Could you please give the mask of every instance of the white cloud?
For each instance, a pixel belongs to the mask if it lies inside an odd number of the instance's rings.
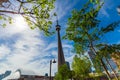
[[[49,41],[45,39],[45,38],[42,34],[38,29],[33,30],[29,29],[28,25],[24,22],[23,18],[22,18],[19,16],[14,16],[17,22],[13,23],[14,24],[9,25],[5,28],[0,28],[0,38],[4,40],[3,42],[0,42],[0,58],[2,61],[0,65],[1,68],[0,71],[4,73],[6,70],[10,70],[14,71],[18,69],[29,70],[25,73],[29,72],[30,69],[38,75],[44,75],[46,73],[50,74],[49,73],[49,62],[50,60],[55,58],[57,62],[57,40],[56,42],[54,39],[49,42]],[[65,3],[63,2],[62,1],[63,5],[62,7],[59,3],[56,3],[56,4],[59,9],[57,10],[56,8],[56,13],[58,10],[59,19],[63,17],[63,16],[68,13],[65,13],[66,12],[74,6],[76,2],[73,5],[69,4],[69,2],[65,1]],[[64,42],[63,41],[63,46],[66,60],[72,62],[73,53],[70,52],[72,48],[72,46],[71,45]],[[56,64],[52,64],[52,76],[57,70],[57,63]],[[7,40],[13,40],[13,43],[12,43]],[[63,8],[66,11],[64,12],[63,12]],[[61,13],[62,11],[63,13]],[[17,40],[16,38],[17,36]]]
[[[100,12],[101,17],[104,17],[111,18],[111,14],[115,14],[116,15],[117,10],[116,9],[119,4],[119,0],[116,0],[116,2],[113,0],[103,0],[104,4],[101,9]],[[111,11],[111,12],[110,13],[110,11]],[[113,16],[112,15],[112,17],[113,17]]]
[[[30,69],[38,75],[44,75],[46,73],[50,74],[49,73],[49,62],[50,60],[55,58],[57,61],[57,42],[55,41],[51,41],[48,45],[48,42],[44,40],[45,36],[44,38],[39,31],[40,30],[31,30],[28,28],[25,29],[18,32],[14,32],[14,29],[10,27],[6,27],[9,29],[3,31],[6,31],[4,35],[0,37],[7,37],[7,39],[7,40],[3,42],[8,44],[2,44],[2,41],[0,44],[1,44],[0,49],[1,52],[0,57],[1,57],[0,59],[4,59],[3,58],[5,59],[1,62],[0,67],[3,67],[0,70],[0,72],[5,72],[6,70],[10,70],[14,71],[20,68],[21,69],[28,70],[28,73]],[[52,64],[52,76],[57,70],[57,62],[56,64]],[[19,36],[18,37],[12,44],[6,41],[8,40],[8,39],[15,38],[14,34],[15,35]],[[71,48],[71,46],[64,43],[63,45],[65,52],[70,48]],[[67,55],[69,55],[68,51],[67,54]],[[7,35],[10,34],[10,36]],[[2,33],[1,31],[0,34]],[[68,58],[69,56],[67,56],[67,57]],[[15,39],[11,39],[13,40]],[[9,30],[11,31],[8,31]],[[8,56],[5,56],[6,55]]]
[[[9,47],[5,46],[7,45],[2,44],[1,46],[0,44],[0,59],[4,58],[5,56],[9,55],[10,51]]]
[[[108,12],[107,12],[105,7],[103,7],[102,9],[101,7],[100,14],[102,16],[107,16],[105,17],[109,18],[109,16]]]
[[[55,42],[54,42],[50,44],[45,48],[45,51],[50,50],[52,48],[56,48],[57,47],[57,43]]]
[[[118,41],[117,44],[120,44],[120,41]]]
[[[120,30],[117,31],[120,32]]]
[[[0,36],[0,37],[4,38],[8,37],[7,38],[15,35],[18,34],[27,29],[29,29],[29,28],[23,17],[19,15],[14,15],[13,19],[13,23],[11,24],[7,24],[7,27],[3,28],[4,27],[0,27],[0,33],[2,33]],[[6,21],[5,23],[7,23]]]
[[[118,13],[120,13],[120,7],[117,8]]]
[[[80,0],[76,1],[69,0],[69,1],[60,0],[56,0],[55,7],[55,9],[50,13],[55,13],[53,12],[57,13],[58,17],[58,21],[59,20],[64,17],[65,17],[66,13],[68,16],[68,12],[70,16],[71,11],[75,4],[78,4],[76,3]],[[53,15],[52,18],[54,23],[56,21],[56,17],[53,18]],[[64,19],[64,21],[65,21],[65,20]]]

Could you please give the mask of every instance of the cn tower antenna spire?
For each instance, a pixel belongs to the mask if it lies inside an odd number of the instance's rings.
[[[57,14],[56,16],[56,21],[58,26],[59,25],[58,18]]]

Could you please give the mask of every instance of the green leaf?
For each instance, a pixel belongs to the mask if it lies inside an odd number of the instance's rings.
[[[105,27],[103,27],[101,28],[101,32],[105,33],[103,34],[110,32],[110,31],[114,31],[118,26],[119,28],[120,21],[115,21],[117,22],[114,22]]]
[[[3,16],[0,16],[0,20],[3,19]]]
[[[12,18],[10,17],[7,19],[9,20],[9,24],[12,24]]]
[[[54,16],[57,16],[56,12],[55,14],[54,12]]]
[[[5,28],[7,26],[4,22],[4,24],[2,24],[3,28]]]

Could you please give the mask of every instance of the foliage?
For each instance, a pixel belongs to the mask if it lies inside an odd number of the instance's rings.
[[[68,80],[71,74],[71,71],[69,70],[67,65],[65,64],[63,65],[60,67],[59,66],[59,70],[54,79],[57,80]]]
[[[74,42],[74,52],[75,50],[77,54],[82,54],[89,50],[93,52],[96,55],[94,60],[93,60],[95,64],[93,65],[95,66],[99,66],[103,65],[102,66],[106,72],[109,77],[109,72],[108,74],[106,66],[103,60],[103,57],[107,57],[104,55],[108,55],[110,53],[103,52],[100,54],[98,54],[98,50],[99,51],[103,48],[104,44],[101,43],[101,38],[107,33],[113,31],[119,26],[120,22],[120,21],[116,21],[103,27],[103,24],[102,26],[100,25],[101,21],[98,19],[98,15],[100,10],[103,5],[103,3],[102,3],[98,0],[92,0],[88,1],[80,10],[74,10],[72,11],[72,15],[68,20],[68,26],[66,30],[66,36],[65,34],[64,39],[73,40]],[[113,48],[113,51],[117,48],[116,46],[114,50]],[[102,70],[101,68],[100,70]]]
[[[97,50],[97,56],[102,57],[111,58],[111,56],[115,58],[119,58],[120,59],[119,57],[120,53],[120,44],[110,44],[112,45],[106,44],[102,44],[101,48],[100,48],[98,52]]]
[[[120,55],[119,57],[120,53],[120,44],[116,44],[108,45],[107,44],[105,45],[98,51],[98,55],[102,55],[102,57],[105,57],[109,59],[110,58],[112,58],[114,62],[115,60],[115,62],[119,69],[120,69],[120,62],[119,64],[120,60]]]
[[[89,76],[91,65],[89,59],[86,57],[79,57],[76,55],[73,60],[72,67],[75,74],[74,73],[74,78],[77,79],[82,79],[80,80],[87,78]]]
[[[3,20],[7,21],[6,20],[10,22],[8,23],[12,23],[12,16],[10,15],[14,14],[18,14],[23,16],[27,22],[30,27],[31,28],[33,29],[37,27],[41,30],[45,32],[46,35],[49,35],[53,33],[51,32],[50,31],[51,26],[52,24],[52,20],[51,22],[50,18],[52,15],[52,13],[50,13],[53,8],[54,8],[54,4],[55,0],[18,0],[14,1],[10,0],[4,1],[6,0],[2,0],[2,2],[0,2],[1,3],[0,6],[0,20],[4,21]],[[16,6],[13,4],[17,4],[17,6]],[[7,25],[2,25],[5,26]],[[6,24],[5,22],[4,24]]]
[[[79,11],[75,10],[72,11],[72,15],[68,20],[68,26],[66,30],[66,36],[65,34],[64,39],[67,39],[72,40],[76,43],[74,45],[76,53],[84,53],[84,51],[87,51],[89,47],[94,46],[98,48],[99,48],[100,45],[101,47],[100,43],[96,44],[96,42],[100,40],[103,35],[109,32],[114,30],[117,26],[118,28],[118,23],[119,25],[120,21],[117,21],[112,23],[107,26],[103,27],[99,26],[100,22],[101,21],[97,19],[97,18],[99,11],[103,4],[99,3],[95,5],[94,3],[94,5],[90,2],[89,2],[85,4],[83,8]]]
[[[90,69],[91,65],[90,62],[87,57],[81,58],[76,56],[75,55],[74,60],[72,64],[73,71],[72,69],[72,71],[67,68],[69,67],[65,64],[60,67],[59,66],[59,70],[54,79],[55,80],[68,80],[73,78],[76,79],[84,79],[89,76]]]

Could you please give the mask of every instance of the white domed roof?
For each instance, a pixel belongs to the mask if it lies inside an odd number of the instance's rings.
[[[21,75],[35,75],[35,73],[34,72],[30,70],[18,69],[16,71],[12,73],[7,77],[2,80],[15,79],[19,79]]]
[[[21,74],[20,75],[20,71],[16,70],[18,71],[14,71],[16,72],[10,74],[8,77],[4,78],[4,80],[13,79],[19,79]]]

